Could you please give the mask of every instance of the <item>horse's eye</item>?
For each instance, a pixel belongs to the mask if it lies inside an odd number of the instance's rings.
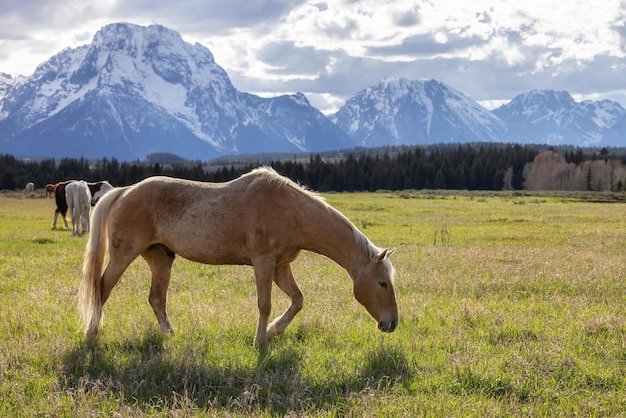
[[[385,282],[378,282],[378,283],[382,288],[386,289],[388,286],[389,285]]]

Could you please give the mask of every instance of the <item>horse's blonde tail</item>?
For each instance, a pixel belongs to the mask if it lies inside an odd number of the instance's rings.
[[[91,227],[89,239],[85,251],[83,269],[83,277],[78,294],[78,308],[83,330],[88,339],[97,336],[99,323],[102,317],[102,309],[101,288],[104,258],[108,247],[107,228],[108,215],[112,206],[126,188],[115,188],[106,193],[98,202],[91,216]]]

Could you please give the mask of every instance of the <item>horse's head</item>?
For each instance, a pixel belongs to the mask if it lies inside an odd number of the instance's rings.
[[[386,332],[393,332],[398,324],[398,311],[395,297],[394,284],[394,269],[387,257],[394,251],[385,249],[372,257],[367,266],[366,266],[353,277],[354,281],[354,286],[353,290],[356,300],[363,305],[370,314],[377,321],[379,330]]]

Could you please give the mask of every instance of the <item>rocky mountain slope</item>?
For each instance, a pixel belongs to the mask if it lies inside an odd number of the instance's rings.
[[[327,117],[309,103],[302,93],[269,98],[238,91],[206,47],[185,42],[177,32],[158,25],[142,26],[121,23],[104,26],[90,44],[62,51],[39,66],[32,76],[15,78],[0,72],[0,152],[19,156],[115,158],[124,160],[143,159],[149,153],[173,153],[189,159],[209,160],[220,155],[289,152],[317,152],[362,146],[369,147],[389,145],[478,142],[501,142],[559,144],[582,146],[623,146],[626,142],[626,110],[618,103],[606,100],[576,102],[566,91],[534,90],[520,95],[492,112],[457,90],[438,80],[411,80],[393,76],[359,92],[334,114]]]
[[[91,44],[74,49],[66,49],[39,66],[32,76],[7,88],[0,107],[0,151],[18,155],[69,156],[101,157],[112,156],[123,159],[143,158],[149,152],[172,152],[188,158],[207,159],[223,154],[243,152],[282,151],[317,151],[331,147],[349,147],[353,145],[345,134],[300,94],[266,99],[236,90],[225,71],[216,63],[210,51],[200,44],[191,45],[183,41],[178,33],[158,25],[144,27],[128,24],[113,24],[105,27],[96,34]]]

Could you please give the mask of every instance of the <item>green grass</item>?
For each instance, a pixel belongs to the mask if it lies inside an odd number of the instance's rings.
[[[274,339],[264,353],[253,346],[257,314],[252,268],[236,266],[204,266],[178,258],[174,265],[167,308],[176,334],[162,337],[147,299],[150,281],[147,267],[140,259],[130,266],[107,303],[99,341],[88,345],[80,333],[75,303],[86,237],[73,238],[68,230],[50,230],[54,206],[52,200],[0,194],[0,416],[212,416],[216,415],[427,416],[613,416],[626,414],[626,269],[626,208],[603,195],[550,195],[406,192],[361,194],[328,194],[326,199],[355,222],[378,245],[397,248],[392,258],[398,274],[396,288],[401,320],[396,333],[381,334],[368,314],[352,297],[350,279],[339,266],[320,256],[304,252],[292,266],[305,297],[305,306],[284,334]],[[274,312],[284,309],[289,300],[274,287]]]

